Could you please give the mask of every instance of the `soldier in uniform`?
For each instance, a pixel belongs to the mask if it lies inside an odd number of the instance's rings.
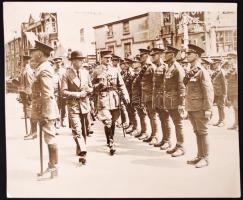
[[[153,79],[153,107],[156,111],[158,114],[161,124],[162,132],[163,136],[161,141],[153,145],[156,147],[160,147],[161,150],[166,150],[171,147],[171,129],[169,121],[169,114],[168,110],[164,109],[163,103],[163,99],[164,83],[163,83],[166,70],[167,70],[167,66],[164,62],[163,59],[163,55],[164,49],[154,48],[151,51],[150,55],[152,56],[153,62],[155,64],[156,68]]]
[[[127,90],[130,98],[131,100],[131,92],[132,82],[134,74],[132,66],[133,64],[133,60],[129,58],[125,58],[124,60],[125,66],[126,71],[125,72],[123,75],[123,79]],[[128,126],[124,128],[126,128],[126,133],[129,134],[132,130],[134,123],[131,110],[130,104],[125,107],[127,113],[128,119],[127,117],[125,123],[129,125]],[[129,124],[127,123],[129,120]]]
[[[119,108],[121,104],[121,100],[122,98],[127,105],[130,101],[129,96],[123,80],[121,74],[113,67],[109,63],[109,59],[111,59],[111,51],[100,51],[101,59],[101,65],[96,68],[93,75],[93,79],[94,91],[97,97],[96,96],[97,103],[96,101],[97,116],[99,120],[103,122],[106,136],[107,144],[109,146],[111,155],[115,154],[114,138],[115,128],[115,124],[120,114]]]
[[[170,153],[172,157],[176,157],[181,156],[185,154],[184,143],[183,125],[182,120],[182,116],[180,116],[184,113],[185,99],[185,86],[183,82],[183,79],[185,75],[184,69],[181,66],[176,60],[176,56],[179,51],[179,50],[171,46],[167,46],[167,48],[165,51],[165,61],[168,66],[167,70],[165,71],[164,82],[164,100],[163,105],[164,103],[164,108],[166,111],[167,109],[170,116],[171,117],[175,127],[176,137],[177,142],[175,147],[166,151],[169,155]]]
[[[91,80],[89,73],[86,69],[82,68],[82,62],[85,57],[84,57],[80,51],[72,51],[71,54],[70,59],[72,66],[68,68],[62,79],[62,84],[61,89],[64,97],[68,98],[67,99],[68,112],[70,120],[73,137],[76,144],[76,154],[82,158],[86,158],[87,151],[86,147],[87,125],[87,115],[90,111],[90,103],[88,95],[93,91]],[[80,161],[84,164],[85,163],[85,159]]]
[[[140,140],[144,140],[147,142],[156,142],[157,138],[154,136],[156,136],[156,132],[155,132],[149,136],[148,130],[150,125],[151,125],[151,121],[155,122],[154,121],[153,119],[148,117],[148,110],[155,111],[153,110],[152,109],[152,93],[151,95],[152,89],[152,76],[154,72],[154,68],[155,67],[151,66],[151,61],[149,60],[149,56],[150,50],[146,49],[139,49],[140,54],[139,52],[140,59],[141,69],[139,73],[136,77],[133,84],[134,84],[134,89],[138,90],[137,93],[138,98],[139,102],[139,106],[137,108],[138,114],[140,118],[141,129],[141,133],[134,136],[136,137]],[[153,129],[151,126],[152,132],[155,131],[156,126],[155,125]],[[147,110],[145,103],[150,106]],[[148,73],[145,75],[146,71]],[[149,137],[152,135],[154,137]]]
[[[217,123],[214,124],[214,126],[216,126],[221,127],[225,125],[225,106],[227,91],[227,84],[225,76],[226,74],[225,70],[221,68],[221,59],[213,59],[214,74],[212,76],[213,85],[214,89],[214,93],[215,97],[214,98],[214,102],[216,103],[218,110],[219,119]]]
[[[227,129],[232,130],[237,130],[238,128],[238,80],[237,61],[237,54],[234,52],[229,52],[227,56],[229,60],[231,66],[226,76],[227,82],[227,96],[234,110],[235,120],[234,118],[234,123],[231,127]]]
[[[209,163],[208,159],[209,153],[208,149],[209,144],[208,143],[208,123],[212,115],[213,101],[214,95],[213,86],[209,75],[206,70],[201,64],[200,58],[202,53],[204,53],[204,50],[197,46],[192,44],[188,44],[187,58],[191,65],[191,69],[184,79],[184,82],[186,86],[186,92],[185,105],[187,112],[188,110],[189,119],[193,127],[193,130],[196,136],[198,152],[196,157],[191,160],[187,160],[187,164],[195,165],[196,168],[201,168],[207,166]]]
[[[144,142],[148,142],[151,145],[153,145],[157,143],[158,141],[157,134],[158,136],[158,126],[157,115],[152,105],[152,94],[153,82],[153,78],[156,67],[150,60],[149,54],[143,54],[144,60],[141,57],[141,62],[142,68],[146,69],[141,79],[141,107],[146,110],[147,113],[150,120],[151,130],[152,131],[151,135],[143,139]],[[140,51],[142,50],[143,52],[143,49],[140,49]]]
[[[133,75],[131,79],[131,83],[130,99],[131,101],[129,109],[130,111],[132,126],[131,130],[127,130],[127,133],[133,136],[137,136],[140,135],[141,132],[139,115],[138,114],[138,109],[137,111],[140,101],[140,96],[138,86],[139,83],[136,78],[140,72],[141,70],[141,65],[139,56],[135,56],[133,60],[133,66],[132,64],[133,70]]]
[[[60,122],[63,127],[65,127],[64,121],[66,113],[66,104],[65,100],[67,100],[62,96],[61,91],[61,83],[63,76],[64,75],[66,70],[61,66],[62,64],[62,58],[58,57],[57,57],[53,59],[54,65],[53,64],[54,72],[54,88],[55,96],[57,103],[59,111],[60,111],[59,114],[60,115],[56,122],[55,126],[59,129],[60,127]]]
[[[34,139],[37,138],[37,122],[33,119],[31,117],[31,92],[32,94],[31,87],[33,82],[34,74],[29,61],[30,61],[31,57],[27,55],[24,55],[23,58],[23,64],[24,68],[16,84],[20,85],[20,97],[23,104],[23,110],[25,114],[25,117],[30,119],[30,130],[29,134],[25,135],[24,138],[26,140]]]
[[[49,177],[53,178],[57,176],[58,152],[58,150],[55,133],[55,121],[58,117],[58,109],[57,104],[55,100],[53,80],[54,75],[54,71],[50,64],[50,62],[46,59],[50,56],[50,52],[53,51],[53,48],[45,44],[35,40],[35,47],[30,49],[31,58],[36,64],[35,75],[34,80],[32,86],[32,110],[31,117],[39,122],[43,133],[44,133],[44,139],[47,145],[48,145],[49,159],[48,167],[45,171],[42,177],[45,178]]]
[[[129,118],[127,109],[124,103],[125,102],[121,102],[121,115],[117,121],[117,127],[122,127],[123,125],[123,128],[128,128],[128,126]],[[120,57],[113,54],[112,57],[112,66],[118,70],[118,72],[122,73],[124,77],[124,79],[123,79],[125,83],[125,84],[126,86],[126,82],[125,82],[126,78],[125,78],[127,74],[127,72],[124,68],[123,71],[121,69],[119,65],[119,63]]]

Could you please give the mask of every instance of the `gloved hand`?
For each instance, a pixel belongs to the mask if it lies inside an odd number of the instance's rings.
[[[124,102],[126,106],[127,105],[130,103],[130,99],[126,98],[124,98]]]
[[[212,117],[212,111],[208,110],[206,110],[205,113],[205,117],[210,120]]]

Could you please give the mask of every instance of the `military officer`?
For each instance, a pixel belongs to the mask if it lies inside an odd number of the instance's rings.
[[[237,56],[236,52],[229,52],[227,56],[231,66],[226,75],[227,83],[227,96],[234,110],[234,116],[235,114],[234,123],[230,128],[227,129],[233,130],[238,129],[238,80],[237,61]]]
[[[156,147],[160,147],[161,150],[166,150],[171,147],[171,127],[169,121],[169,114],[168,110],[164,109],[163,102],[164,83],[163,83],[166,70],[167,70],[167,66],[164,62],[163,60],[164,58],[164,54],[163,56],[164,49],[157,48],[153,48],[151,51],[150,55],[152,56],[153,62],[155,64],[156,68],[153,79],[153,107],[156,111],[158,114],[161,124],[162,132],[163,136],[161,141],[153,145]]]
[[[129,58],[124,58],[125,68],[126,70],[124,74],[123,75],[123,79],[127,90],[130,98],[131,100],[131,92],[132,82],[134,74],[132,66],[133,64],[133,60]],[[127,104],[126,110],[128,115],[128,119],[127,117],[125,122],[129,125],[126,127],[126,131],[129,135],[133,127],[134,123],[131,110],[130,103],[128,106]],[[130,123],[127,123],[128,122]]]
[[[140,140],[144,140],[147,142],[156,142],[154,141],[158,139],[154,136],[156,136],[156,132],[152,133],[154,134],[149,135],[148,130],[151,125],[151,121],[148,115],[148,110],[152,110],[152,106],[151,100],[152,100],[151,96],[152,80],[151,78],[154,70],[154,67],[151,66],[151,61],[149,60],[149,56],[150,50],[146,49],[139,49],[139,56],[141,67],[141,69],[139,73],[136,77],[133,84],[134,84],[134,89],[138,90],[137,93],[138,98],[139,102],[139,106],[137,108],[140,119],[141,129],[141,133],[134,136],[136,137]],[[146,103],[150,106],[147,110],[145,103]],[[151,126],[152,131],[157,131],[155,130],[156,126],[155,125],[153,129]],[[144,79],[144,75],[147,70],[147,73]],[[147,81],[151,81],[149,82],[147,84]],[[149,137],[152,135],[154,137]],[[145,79],[147,78],[148,80]]]
[[[209,149],[208,138],[208,123],[212,115],[213,100],[214,96],[213,86],[209,75],[202,65],[200,60],[201,54],[205,52],[203,49],[193,44],[188,44],[187,58],[191,65],[191,69],[184,79],[184,83],[186,84],[186,95],[185,102],[186,110],[188,111],[189,119],[193,127],[193,130],[196,136],[198,152],[196,157],[191,160],[188,160],[187,163],[190,164],[195,165],[196,168],[201,168],[207,166],[209,163],[208,157],[209,155],[208,147]]]
[[[176,137],[177,142],[175,147],[167,150],[166,152],[172,156],[172,157],[176,157],[181,156],[185,154],[184,143],[183,125],[182,120],[182,114],[184,113],[185,99],[185,86],[183,82],[183,79],[185,75],[184,69],[181,66],[176,60],[176,56],[179,51],[179,50],[173,47],[168,45],[165,51],[165,61],[168,66],[167,70],[165,71],[164,82],[164,109],[168,110],[168,112],[170,116],[171,117],[175,127]]]
[[[154,72],[156,68],[156,66],[152,63],[150,59],[149,54],[145,54],[141,55],[141,62],[142,68],[146,69],[141,79],[141,107],[144,107],[146,110],[148,114],[149,120],[150,118],[151,132],[152,132],[150,135],[143,139],[144,142],[148,142],[151,145],[153,145],[157,143],[158,141],[157,134],[158,136],[158,128],[157,115],[154,108],[152,106],[152,95],[153,79]],[[143,49],[139,49],[139,50],[143,52],[144,51]]]
[[[34,80],[32,86],[32,110],[31,117],[39,122],[41,127],[44,134],[44,140],[48,146],[49,158],[48,168],[43,174],[39,174],[40,178],[45,178],[49,177],[53,178],[57,176],[58,153],[58,149],[55,134],[55,121],[58,117],[58,108],[55,100],[53,79],[54,75],[54,71],[50,64],[50,62],[46,59],[50,56],[50,52],[53,51],[53,48],[45,44],[35,40],[35,47],[30,49],[31,58],[36,64],[35,75]]]
[[[225,76],[226,74],[225,70],[221,67],[221,59],[216,59],[216,57],[213,61],[214,74],[212,76],[213,85],[214,89],[214,96],[215,94],[214,102],[216,103],[218,110],[219,119],[217,123],[214,124],[214,126],[223,127],[225,124],[225,106],[227,91],[227,84]]]
[[[56,128],[60,128],[60,122],[63,127],[65,127],[64,121],[66,113],[66,105],[65,101],[66,99],[62,96],[61,91],[61,83],[63,76],[65,73],[65,69],[61,66],[62,62],[62,58],[61,57],[57,57],[53,59],[54,65],[53,64],[54,72],[54,88],[55,96],[60,113],[60,117],[57,119],[56,124],[55,123]]]
[[[126,106],[125,107],[124,102],[121,102],[121,115],[117,121],[118,124],[117,127],[122,127],[123,125],[123,128],[128,128],[128,124],[129,120],[128,112]],[[119,65],[119,61],[121,58],[119,56],[112,54],[112,66],[116,68],[120,73],[123,72],[124,77],[125,80],[127,78],[125,78],[127,74],[127,73],[125,69],[123,69],[123,71],[121,69]],[[126,81],[125,84],[126,86]]]
[[[68,112],[70,120],[73,137],[76,144],[76,155],[77,155],[83,158],[86,156],[87,152],[86,146],[87,126],[87,115],[90,111],[90,103],[88,95],[93,91],[91,80],[89,73],[86,69],[82,68],[82,62],[85,58],[80,51],[72,51],[70,56],[71,66],[67,70],[63,77],[61,89],[64,97],[68,98],[67,99]]]
[[[20,84],[20,97],[22,101],[23,105],[23,109],[26,116],[24,117],[29,118],[30,118],[30,130],[29,134],[24,136],[25,141],[26,140],[33,139],[37,138],[37,122],[33,119],[31,117],[31,92],[32,94],[31,88],[33,81],[34,77],[34,73],[31,67],[31,64],[33,65],[33,63],[31,63],[30,65],[30,61],[31,57],[27,55],[24,55],[23,58],[23,65],[24,67],[18,81],[16,82],[19,86]]]
[[[132,123],[132,127],[131,130],[127,130],[127,134],[128,133],[133,136],[141,135],[140,134],[141,132],[140,121],[138,113],[138,108],[140,100],[140,96],[138,86],[139,83],[136,78],[141,70],[141,65],[139,56],[135,56],[133,60],[133,65],[132,63],[133,71],[133,76],[131,79],[131,86],[130,97],[131,101],[129,109],[130,109],[130,118]]]
[[[99,120],[103,122],[104,126],[107,143],[110,149],[110,154],[113,155],[116,150],[114,144],[115,123],[119,117],[120,113],[119,109],[122,98],[127,105],[130,101],[129,96],[123,80],[121,74],[113,67],[108,63],[111,58],[111,51],[100,51],[101,59],[101,65],[96,68],[93,75],[93,79],[94,91],[96,95],[96,101],[97,116]]]

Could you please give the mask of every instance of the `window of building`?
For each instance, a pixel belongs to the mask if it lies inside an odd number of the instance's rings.
[[[108,37],[112,37],[113,35],[113,30],[112,25],[108,25],[108,30],[107,35]]]
[[[109,51],[113,51],[111,52],[114,53],[114,45],[109,45],[108,48]]]
[[[164,25],[168,25],[172,23],[171,22],[170,12],[165,12],[163,13]]]
[[[237,36],[236,31],[229,30],[227,31],[217,31],[216,34],[216,40],[217,52],[220,53],[228,52],[237,49]]]
[[[126,58],[130,56],[131,54],[131,43],[129,42],[130,43],[125,43],[124,46],[124,54]]]
[[[84,29],[82,27],[80,30],[80,42],[84,42]]]
[[[56,22],[52,22],[52,32],[55,33],[57,32],[56,26]]]
[[[124,34],[129,33],[129,22],[127,21],[128,22],[124,22],[123,25],[123,32]]]

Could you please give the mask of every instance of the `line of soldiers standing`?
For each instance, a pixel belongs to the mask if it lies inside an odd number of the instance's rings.
[[[204,50],[195,45],[189,44],[186,53],[186,59],[177,62],[176,57],[180,50],[168,45],[165,49],[154,48],[151,50],[139,48],[140,54],[131,59],[127,58],[123,60],[109,51],[100,51],[101,64],[93,69],[91,74],[82,65],[85,57],[78,51],[73,51],[70,58],[71,66],[62,71],[59,64],[52,65],[48,58],[53,49],[45,44],[35,41],[35,47],[30,50],[32,66],[34,70],[33,82],[31,84],[31,112],[30,119],[40,124],[44,133],[44,138],[49,150],[49,161],[47,170],[42,175],[57,177],[57,157],[56,131],[58,120],[62,121],[60,125],[65,126],[64,121],[66,110],[63,105],[67,105],[69,123],[76,146],[76,153],[80,158],[80,162],[85,163],[87,154],[86,141],[90,126],[90,118],[91,108],[93,108],[99,120],[103,122],[106,140],[112,156],[116,151],[114,141],[115,128],[120,115],[126,132],[165,151],[173,157],[178,157],[184,155],[186,151],[184,146],[183,121],[187,113],[197,139],[198,152],[196,157],[186,163],[195,165],[197,169],[208,165],[208,123],[212,116],[212,110],[214,98],[219,109],[220,119],[216,126],[222,126],[224,118],[222,110],[227,92],[217,93],[222,84],[218,82],[222,75],[213,73],[210,79],[209,59],[200,59]],[[236,128],[238,124],[237,85],[236,54],[232,53],[228,55],[230,59],[227,71],[230,72],[224,75],[228,80],[228,96],[233,105],[235,112],[235,122],[232,128]],[[168,118],[171,118],[175,127],[176,139],[176,145],[172,147],[171,140],[172,128]],[[162,140],[158,141],[158,117],[160,121],[163,135]],[[61,63],[60,58],[54,58],[53,63]],[[31,131],[31,137],[36,138],[36,131]],[[92,95],[94,99],[94,107],[90,100]],[[62,97],[61,103],[57,97]],[[149,125],[152,129],[149,134]]]

